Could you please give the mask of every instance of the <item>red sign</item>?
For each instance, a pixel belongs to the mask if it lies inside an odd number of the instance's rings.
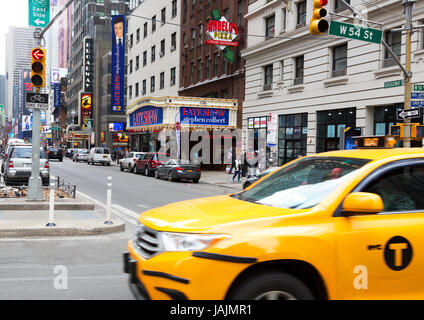
[[[32,57],[36,60],[40,60],[44,57],[44,53],[42,49],[38,48],[32,50]]]

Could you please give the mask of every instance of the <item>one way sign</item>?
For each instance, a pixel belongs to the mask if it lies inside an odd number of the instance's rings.
[[[409,118],[416,118],[421,116],[421,109],[419,108],[415,109],[403,110],[397,110],[397,120],[403,120]]]

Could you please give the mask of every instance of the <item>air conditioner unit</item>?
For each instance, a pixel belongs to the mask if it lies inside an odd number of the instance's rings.
[[[171,52],[175,50],[177,48],[175,46],[171,46],[170,51],[171,49]]]
[[[159,55],[161,57],[165,56],[164,55],[164,52],[160,52]]]
[[[175,85],[175,80],[171,80],[170,85],[172,85],[170,86]]]

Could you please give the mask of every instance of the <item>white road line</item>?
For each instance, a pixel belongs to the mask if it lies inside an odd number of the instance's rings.
[[[131,210],[125,208],[121,206],[116,204],[112,204],[112,209],[119,211],[133,218],[134,219],[138,220],[140,213],[137,213]]]
[[[143,208],[147,209],[151,209],[152,207],[147,205],[139,204],[137,204],[137,206]]]
[[[121,279],[129,277],[126,275],[110,275],[108,276],[82,276],[68,277],[67,280],[94,280],[113,279]],[[0,279],[0,283],[3,282],[16,282],[35,281],[54,281],[56,277],[34,277],[30,278],[26,277],[28,278],[6,278]]]

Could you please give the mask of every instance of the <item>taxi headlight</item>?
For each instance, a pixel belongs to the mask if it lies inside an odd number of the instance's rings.
[[[220,234],[191,234],[175,233],[161,232],[162,246],[163,244],[164,251],[188,251],[203,250],[213,245],[222,240],[228,239],[230,237],[228,235]]]

